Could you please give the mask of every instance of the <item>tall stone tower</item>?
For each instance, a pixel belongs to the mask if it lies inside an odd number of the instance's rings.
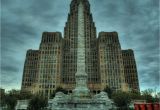
[[[53,93],[56,88],[60,86],[60,77],[62,69],[62,38],[61,33],[57,32],[44,32],[42,36],[42,38],[41,43],[39,49],[40,53],[39,58],[38,78],[37,83],[37,87],[36,87],[38,91],[37,92],[42,95],[48,97]]]
[[[92,18],[92,16],[90,12],[90,5],[88,1],[89,0],[72,0],[70,7],[70,12],[68,15],[68,19],[66,23],[66,25],[64,29],[64,53],[63,62],[62,81],[64,86],[63,87],[71,91],[75,86],[75,74],[77,71],[77,63],[78,41],[79,43],[78,37],[79,37],[78,33],[79,25],[82,24],[83,24],[82,32],[84,33],[84,38],[83,43],[84,41],[85,62],[84,67],[85,65],[85,72],[87,73],[88,77],[88,85],[92,91],[95,87],[99,88],[98,87],[100,88],[100,86],[96,86],[96,84],[100,83],[100,76],[98,72],[98,60],[96,34],[96,28]],[[81,13],[78,8],[78,7],[81,2],[82,4],[83,9]],[[81,19],[84,21],[80,23],[78,23],[79,19]],[[81,18],[78,17],[81,16]]]
[[[21,90],[26,91],[31,91],[33,94],[35,90],[34,89],[36,82],[37,84],[38,76],[38,71],[39,59],[40,51],[38,50],[30,50],[32,49],[28,50],[26,54],[26,58],[25,60],[23,73],[22,82]]]
[[[125,82],[124,72],[123,61],[122,55],[121,48],[118,37],[118,33],[116,32],[101,32],[100,34],[99,32],[98,44],[99,62],[99,68],[101,75],[101,80],[102,88],[106,88],[104,87],[108,86],[113,90],[124,90]]]
[[[125,82],[127,83],[130,90],[134,92],[140,91],[139,86],[138,79],[138,75],[136,63],[133,50],[131,49],[127,49],[129,50],[122,50],[123,63],[124,67]]]
[[[26,56],[26,58],[24,66],[24,70],[23,75],[21,91],[29,91],[34,94],[38,94],[37,93],[43,96],[48,97],[54,92],[56,88],[60,86],[60,79],[62,71],[62,39],[61,33],[57,32],[45,32],[42,34],[42,38],[39,50],[28,50]]]

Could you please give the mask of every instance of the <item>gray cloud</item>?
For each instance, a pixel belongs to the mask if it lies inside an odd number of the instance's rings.
[[[10,72],[8,71],[13,72],[18,72],[19,69],[16,67],[12,65],[13,66],[7,65],[3,65],[1,66],[2,70],[6,71]]]
[[[135,50],[134,51],[137,63],[141,90],[143,90],[149,88],[159,87],[160,81],[159,82],[160,77],[159,64],[160,63],[159,56],[160,58],[159,52],[160,50],[159,41],[159,4],[158,0],[119,0],[115,2],[114,0],[103,0],[99,1],[93,0],[93,2],[91,2],[94,19],[96,22],[97,27],[98,31],[104,30],[105,31],[118,31],[119,33],[119,38],[123,49],[131,48]]]
[[[119,0],[115,2],[114,0],[90,0],[92,13],[98,32],[103,31],[117,31],[119,34],[119,38],[123,49],[131,48],[134,49],[136,59],[137,63],[140,82],[140,85],[142,90],[147,88],[158,87],[159,81],[159,26],[158,11],[159,5],[158,0]],[[1,65],[2,73],[2,78],[1,82],[3,87],[8,89],[13,88],[20,88],[21,81],[26,51],[30,48],[34,49],[38,49],[39,44],[41,39],[41,35],[43,31],[58,31],[63,32],[63,28],[67,19],[67,15],[69,11],[70,0],[13,0],[2,0],[2,24],[1,22],[2,30],[2,44],[1,48],[2,52],[2,67]]]
[[[1,62],[1,81],[2,87],[6,88],[7,90],[10,89],[14,88],[18,89],[20,88],[23,70],[23,68],[25,57],[26,51],[31,48],[32,49],[38,49],[41,38],[41,35],[43,31],[63,31],[63,28],[65,23],[68,10],[60,10],[57,8],[63,8],[67,7],[68,9],[69,4],[68,0],[63,2],[58,0],[48,0],[44,1],[34,0],[27,1],[29,0],[3,0],[2,3],[2,24],[1,22],[2,30],[2,39],[1,37],[2,42],[1,51],[2,51]],[[55,12],[58,11],[58,13]]]

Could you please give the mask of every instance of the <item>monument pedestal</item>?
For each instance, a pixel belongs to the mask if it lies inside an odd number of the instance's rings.
[[[52,110],[114,110],[115,107],[113,102],[108,98],[107,93],[103,92],[100,92],[102,93],[96,95],[92,98],[80,97],[82,98],[75,98],[75,96],[70,95],[66,95],[61,92],[60,92],[58,93],[57,93],[54,99],[49,100],[49,109]]]
[[[90,96],[90,91],[87,86],[87,75],[84,70],[83,74],[80,74],[78,71],[76,74],[76,87],[73,91],[73,97],[76,98],[86,98],[84,97],[89,98]]]

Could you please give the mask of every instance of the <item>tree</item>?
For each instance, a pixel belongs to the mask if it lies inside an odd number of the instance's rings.
[[[30,93],[32,92],[26,91],[21,92],[23,91],[21,91],[19,95],[19,100],[31,99],[33,96],[34,95]]]
[[[160,92],[156,93],[154,100],[154,102],[160,102]]]
[[[157,96],[160,100],[160,92],[159,93],[158,91]]]
[[[30,99],[33,95],[29,92],[22,92],[18,90],[13,90],[15,89],[9,91],[4,95],[2,101],[3,99],[3,105],[7,105],[8,109],[9,110],[14,110],[15,107],[17,103],[17,99],[18,100]]]
[[[29,110],[39,110],[44,109],[47,105],[48,101],[47,98],[41,97],[37,95],[35,96],[31,99],[29,103],[29,108],[28,106]]]
[[[0,105],[1,107],[5,106],[5,93],[4,92],[0,92]]]
[[[142,99],[141,94],[138,92],[130,92],[128,93],[131,99],[134,100],[138,100]]]
[[[5,100],[5,102],[7,105],[8,110],[14,110],[15,106],[17,102],[17,98],[13,96],[9,95],[6,95]]]
[[[142,99],[146,100],[148,103],[152,103],[154,100],[152,96],[153,90],[152,89],[149,89],[142,91]]]
[[[130,104],[131,100],[130,95],[128,93],[119,91],[120,92],[116,92],[112,94],[112,98],[115,103],[118,107],[126,107]]]
[[[103,91],[108,93],[108,97],[111,98],[113,92],[111,88],[108,86],[106,86],[106,87]]]
[[[6,95],[5,93],[5,97],[4,100],[7,105],[8,109],[9,110],[14,110],[16,104],[19,97],[19,95],[20,91],[16,90],[13,90],[9,91]]]

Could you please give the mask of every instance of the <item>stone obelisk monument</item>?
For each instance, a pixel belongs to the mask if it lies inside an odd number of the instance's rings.
[[[56,95],[53,100],[49,100],[49,105],[51,105],[47,108],[50,108],[52,110],[110,110],[110,109],[112,106],[112,101],[108,98],[107,93],[103,92],[99,93],[101,94],[96,94],[96,95],[92,97],[90,96],[90,92],[87,86],[87,84],[88,76],[85,70],[85,32],[85,28],[84,11],[84,5],[82,0],[79,0],[78,9],[78,37],[77,56],[77,71],[75,75],[76,79],[76,86],[74,90],[73,89],[73,94],[65,95],[64,93],[60,92],[56,93]]]
[[[84,7],[82,3],[81,1],[78,7],[78,40],[77,55],[77,72],[75,76],[76,76],[76,87],[73,91],[74,96],[79,97],[88,97],[89,95],[89,90],[87,86],[87,73],[85,71],[85,32],[84,17]]]

